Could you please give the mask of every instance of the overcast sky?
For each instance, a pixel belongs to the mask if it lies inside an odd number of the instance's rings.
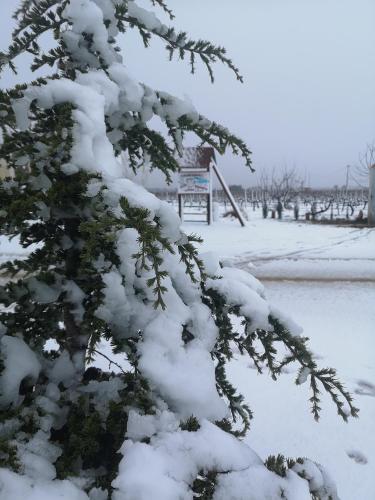
[[[156,88],[165,90],[180,96],[188,95],[201,113],[227,126],[245,140],[253,151],[253,162],[257,170],[295,166],[303,177],[313,186],[326,186],[345,183],[346,165],[357,163],[359,153],[365,149],[366,144],[375,140],[375,98],[374,93],[375,71],[375,0],[168,0],[176,15],[175,27],[188,31],[193,38],[205,38],[225,47],[245,78],[244,84],[240,84],[229,70],[218,65],[215,69],[216,84],[211,84],[204,67],[199,64],[197,74],[191,77],[187,63],[179,61],[168,63],[166,50],[156,40],[148,50],[144,50],[135,32],[124,40],[125,61],[133,77]],[[240,160],[228,155],[218,161],[229,183],[255,184],[257,175],[250,174]],[[0,50],[6,48],[11,29],[10,13],[19,2],[15,0],[1,0]],[[20,78],[28,76],[24,60],[19,62]],[[3,76],[0,85],[4,87],[14,83],[14,78]]]

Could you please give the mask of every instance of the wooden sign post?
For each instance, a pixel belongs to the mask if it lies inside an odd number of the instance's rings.
[[[184,215],[185,197],[188,195],[195,198],[203,198],[206,202],[206,220],[208,224],[212,224],[212,182],[211,165],[214,159],[214,152],[213,148],[185,148],[183,156],[180,161],[181,166],[179,174],[178,185],[178,197],[179,213],[181,220],[184,220]]]
[[[198,147],[194,148],[186,148],[180,162],[181,167],[180,169],[178,183],[178,200],[179,214],[182,221],[184,220],[184,198],[187,194],[199,197],[204,197],[206,200],[206,219],[208,224],[212,224],[212,172],[215,173],[220,183],[232,206],[234,213],[242,226],[245,226],[245,222],[224,178],[218,169],[216,163],[215,152],[212,147]]]

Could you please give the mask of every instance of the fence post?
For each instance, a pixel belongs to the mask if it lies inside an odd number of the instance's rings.
[[[375,164],[370,167],[369,172],[369,190],[368,213],[368,224],[371,228],[375,226]]]

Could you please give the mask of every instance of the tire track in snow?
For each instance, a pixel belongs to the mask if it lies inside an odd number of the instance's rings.
[[[358,234],[358,236],[352,236],[341,239],[337,242],[332,242],[328,244],[321,245],[309,248],[305,248],[280,254],[268,255],[270,256],[261,255],[257,256],[251,252],[247,252],[235,257],[231,260],[236,267],[241,267],[245,264],[247,266],[249,262],[257,263],[275,260],[281,260],[290,257],[302,256],[304,254],[319,252],[351,242],[360,240],[367,237],[371,230],[369,229],[357,229],[350,232],[353,233]],[[355,259],[358,260],[374,260],[375,263],[375,259]],[[335,258],[338,260],[352,260],[350,259],[343,259]],[[315,259],[319,261],[323,259]],[[328,260],[335,260],[334,259],[326,259]]]

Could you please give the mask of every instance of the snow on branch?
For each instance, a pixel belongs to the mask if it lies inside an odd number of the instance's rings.
[[[317,382],[321,384],[322,388],[330,395],[339,415],[346,422],[349,416],[357,417],[359,410],[354,406],[352,397],[337,378],[335,370],[331,368],[319,369],[307,344],[308,338],[300,336],[301,330],[295,324],[266,302],[262,295],[262,290],[256,280],[243,271],[224,267],[217,278],[210,278],[206,281],[205,286],[209,297],[220,303],[223,308],[226,304],[230,309],[230,313],[241,318],[244,329],[242,333],[235,332],[231,323],[221,316],[216,318],[223,329],[222,335],[227,339],[234,341],[242,354],[247,353],[253,361],[260,374],[266,366],[274,380],[282,373],[284,368],[291,363],[297,362],[300,366],[296,380],[297,385],[304,384],[309,377],[312,394],[310,399],[312,412],[315,419],[319,419],[321,409],[320,405],[320,391]],[[282,353],[281,347],[286,348],[287,354]]]

